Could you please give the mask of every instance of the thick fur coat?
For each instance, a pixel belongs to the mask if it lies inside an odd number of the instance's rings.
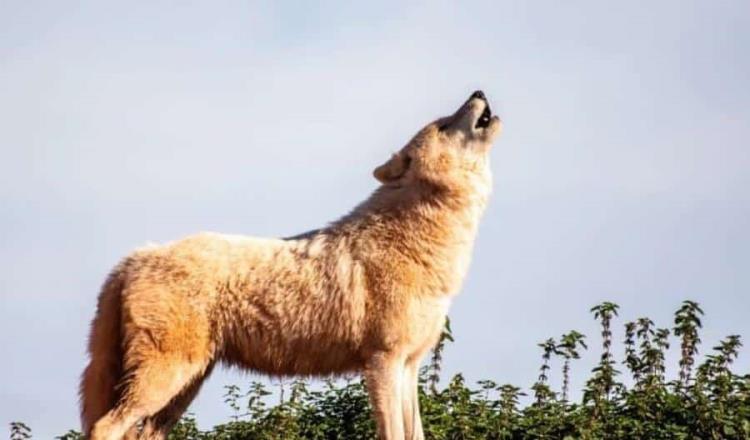
[[[273,375],[324,375],[358,371],[364,373],[381,439],[423,439],[416,392],[418,365],[439,336],[451,299],[459,290],[468,267],[477,228],[491,188],[488,151],[501,126],[481,92],[476,92],[456,113],[427,125],[400,151],[373,172],[382,185],[348,215],[322,229],[287,239],[266,239],[210,233],[199,234],[172,243],[140,249],[123,259],[112,271],[101,292],[89,342],[90,363],[83,374],[80,390],[83,432],[94,440],[130,438],[163,439],[181,416],[216,363],[222,363]]]

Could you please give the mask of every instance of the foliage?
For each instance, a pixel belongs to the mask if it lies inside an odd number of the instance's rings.
[[[32,438],[31,435],[31,430],[28,426],[21,422],[10,422],[10,440],[23,440]]]
[[[649,318],[640,318],[624,325],[624,374],[616,368],[618,364],[612,351],[613,339],[612,322],[618,315],[618,305],[607,301],[590,309],[601,328],[601,355],[584,387],[581,402],[570,402],[569,395],[571,363],[587,348],[584,335],[574,330],[541,343],[542,361],[537,381],[531,386],[531,401],[526,407],[521,404],[524,393],[520,387],[483,380],[474,387],[467,385],[462,374],[454,375],[443,389],[439,388],[442,354],[446,343],[453,340],[448,322],[428,364],[420,372],[419,395],[426,438],[435,440],[474,439],[520,440],[531,439],[683,439],[687,440],[750,439],[750,374],[738,375],[730,369],[742,346],[740,336],[732,335],[719,342],[701,362],[697,359],[703,312],[696,302],[685,301],[676,313],[673,329],[659,328]],[[238,386],[226,386],[225,402],[231,411],[228,421],[208,431],[200,430],[192,413],[183,417],[170,435],[170,440],[285,440],[374,439],[375,432],[364,382],[348,380],[342,384],[327,380],[321,389],[314,389],[301,379],[288,383],[279,383],[279,403],[269,406],[270,392],[261,383],[253,382],[245,392]],[[679,376],[670,382],[665,377],[665,353],[669,347],[671,334],[677,337],[680,351]],[[562,389],[558,392],[549,385],[555,359],[562,363]],[[20,422],[11,423],[11,439],[30,439],[31,430]],[[82,438],[78,432],[70,431],[58,439],[70,440]]]

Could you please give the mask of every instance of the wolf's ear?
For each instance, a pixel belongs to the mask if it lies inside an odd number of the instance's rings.
[[[376,179],[383,183],[389,183],[394,181],[403,176],[410,166],[411,160],[412,158],[402,153],[396,153],[386,162],[375,169],[373,174]]]

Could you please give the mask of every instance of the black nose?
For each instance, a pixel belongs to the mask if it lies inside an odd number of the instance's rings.
[[[486,99],[485,94],[480,90],[476,90],[470,97],[471,99],[475,98],[480,99],[486,101]]]

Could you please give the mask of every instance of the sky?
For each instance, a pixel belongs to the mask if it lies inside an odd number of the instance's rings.
[[[573,388],[580,388],[598,356],[599,332],[588,309],[604,299],[621,305],[613,336],[621,341],[624,322],[647,315],[660,326],[671,326],[673,313],[685,298],[700,302],[706,312],[703,353],[729,333],[750,337],[750,147],[750,4],[742,1],[575,2],[323,2],[303,8],[295,2],[66,2],[13,0],[0,3],[0,351],[0,423],[21,420],[31,425],[38,438],[50,438],[78,426],[77,381],[86,362],[85,343],[99,287],[110,268],[129,251],[148,242],[167,242],[201,230],[264,236],[287,236],[318,227],[346,213],[377,186],[371,172],[427,122],[454,111],[474,89],[483,89],[506,125],[491,154],[495,188],[478,237],[471,271],[450,312],[456,341],[445,349],[445,374],[463,372],[470,382],[486,378],[527,387],[537,378],[541,352],[535,344],[573,329],[587,334],[590,348],[573,366]],[[204,429],[227,419],[230,411],[221,400],[224,384],[244,385],[258,376],[216,370],[191,408]],[[750,350],[743,348],[736,366],[740,372],[750,372]],[[560,386],[559,370],[553,370],[552,386]]]

